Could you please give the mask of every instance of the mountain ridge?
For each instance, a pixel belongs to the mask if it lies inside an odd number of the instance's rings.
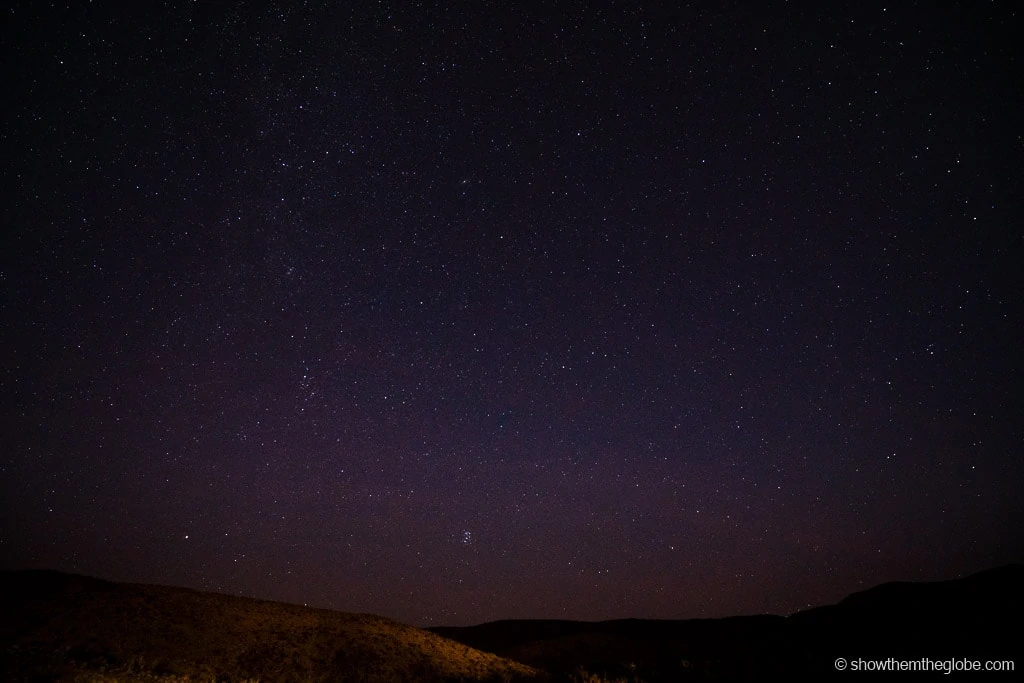
[[[775,677],[815,680],[835,673],[836,657],[938,657],[1013,658],[1021,651],[1020,627],[1006,629],[1003,624],[1017,624],[1024,607],[1024,565],[1013,564],[946,581],[886,583],[850,594],[835,604],[821,606],[787,615],[757,615],[677,620],[630,618],[591,622],[552,619],[495,621],[473,626],[416,628],[378,615],[349,613],[176,587],[116,582],[50,570],[0,571],[0,676],[7,680],[87,681],[278,681],[624,681],[630,683],[689,680],[747,681]]]
[[[447,682],[534,679],[539,672],[414,627],[372,614],[355,614],[176,587],[114,582],[48,570],[0,571],[0,678],[6,680],[165,681],[206,680],[229,681],[313,681],[356,680],[378,682],[403,680]]]
[[[770,615],[737,616],[713,619],[621,619],[591,622],[555,620],[504,620],[466,627],[434,627],[429,630],[474,647],[550,671],[568,673],[579,667],[627,680],[639,670],[638,680],[758,680],[765,676],[804,676],[812,678],[839,674],[833,665],[838,657],[919,657],[964,656],[1004,658],[1020,653],[1020,631],[1003,631],[1001,623],[1018,623],[1024,608],[1024,565],[1010,564],[951,580],[931,582],[889,582],[850,594],[835,604],[819,606],[784,616]]]

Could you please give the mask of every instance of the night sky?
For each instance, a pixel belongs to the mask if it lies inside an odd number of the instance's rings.
[[[503,618],[676,618],[793,612],[889,580],[940,580],[1024,559],[1024,396],[1021,358],[1024,165],[1021,18],[1018,2],[866,3],[536,3],[128,3],[8,2],[2,22],[2,236],[0,284],[0,566],[59,569],[117,580],[169,584],[392,617],[416,625],[465,625]]]

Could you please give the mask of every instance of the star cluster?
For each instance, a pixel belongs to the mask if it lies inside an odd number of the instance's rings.
[[[796,610],[887,579],[941,579],[1022,558],[1021,250],[1020,15],[1012,3],[675,7],[673,3],[326,3],[12,4],[2,30],[9,87],[3,114],[5,235],[2,255],[0,551],[5,566],[54,568],[122,580],[172,584],[393,617],[414,624],[468,624],[503,618],[693,617]]]

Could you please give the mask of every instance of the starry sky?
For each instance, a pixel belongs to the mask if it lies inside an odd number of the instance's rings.
[[[1013,2],[786,3],[478,2],[7,3],[1,29],[4,71],[0,366],[0,565],[50,568],[127,581],[169,584],[392,617],[415,625],[464,625],[504,618],[683,618],[797,611],[884,581],[946,579],[1024,558],[1024,434],[1021,361],[1022,165],[1021,9]]]

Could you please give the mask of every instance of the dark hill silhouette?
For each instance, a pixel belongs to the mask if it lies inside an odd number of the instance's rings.
[[[838,604],[816,608],[787,616],[758,616],[689,620],[625,620],[594,622],[535,620],[498,621],[471,627],[438,627],[430,630],[459,642],[564,676],[582,677],[581,669],[613,679],[655,681],[708,680],[799,680],[854,675],[851,671],[835,672],[835,658],[927,658],[1018,659],[1024,650],[1019,619],[1024,611],[1024,565],[1010,565],[955,580],[931,583],[890,583],[848,596]]]
[[[769,615],[693,620],[628,619],[599,622],[544,620],[498,621],[471,627],[418,629],[372,615],[350,614],[176,588],[117,583],[51,571],[0,572],[0,681],[82,681],[89,683],[124,681],[403,681],[620,681],[624,682],[806,680],[857,675],[849,671],[835,674],[835,658],[1022,659],[1020,616],[1024,607],[1024,566],[1013,565],[950,581],[931,583],[889,583],[856,593],[837,603],[783,617]]]
[[[88,681],[94,683],[120,681],[364,681],[506,681],[537,677],[528,667],[486,654],[428,632],[374,615],[351,614],[177,588],[118,583],[49,571],[0,571],[0,681]]]
[[[834,657],[848,656],[841,651],[856,652],[855,656],[916,658],[967,657],[974,659],[1019,659],[1023,651],[1020,621],[1024,608],[1024,565],[1012,565],[985,571],[956,580],[923,583],[903,582],[886,583],[848,596],[837,604],[796,613],[789,618],[795,634],[807,643],[819,666],[831,666]]]

